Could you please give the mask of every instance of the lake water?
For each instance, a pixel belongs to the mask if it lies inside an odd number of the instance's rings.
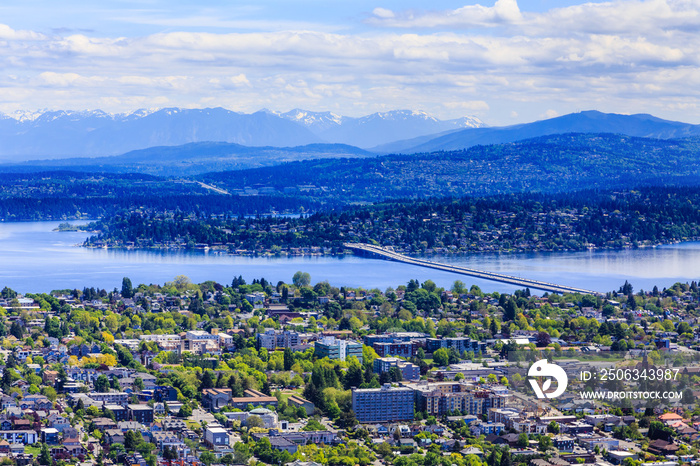
[[[195,283],[211,280],[227,284],[236,276],[242,275],[249,283],[255,278],[263,277],[274,283],[281,281],[290,282],[295,271],[309,272],[313,283],[326,280],[335,286],[342,286],[386,289],[407,283],[410,279],[431,280],[448,289],[456,279],[469,285],[476,284],[486,291],[512,292],[516,287],[508,285],[410,265],[353,256],[337,257],[251,258],[200,252],[171,252],[91,249],[75,247],[89,235],[84,233],[52,231],[60,222],[30,222],[25,223],[0,223],[0,288],[7,286],[21,292],[48,292],[55,289],[97,287],[109,290],[121,287],[122,278],[128,276],[134,284],[162,284],[178,275],[186,275]],[[616,290],[627,280],[633,285],[635,290],[667,287],[678,281],[686,282],[700,279],[700,242],[687,243],[637,250],[549,253],[484,254],[440,257],[432,256],[433,260],[463,265],[468,267],[604,292]]]

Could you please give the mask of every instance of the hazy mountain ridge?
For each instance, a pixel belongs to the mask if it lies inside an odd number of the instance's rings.
[[[510,143],[477,146],[462,150],[404,155],[390,155],[359,159],[333,159],[299,162],[243,171],[202,174],[201,180],[231,191],[258,184],[275,188],[278,192],[287,192],[297,186],[316,186],[317,194],[330,202],[360,203],[381,201],[385,199],[460,196],[470,195],[477,196],[525,192],[567,192],[585,189],[626,189],[647,185],[700,185],[700,138],[671,139],[640,138],[615,134],[566,133],[546,136]]]
[[[159,110],[141,109],[131,113],[113,114],[98,110],[82,111],[56,110],[40,112],[17,111],[10,114],[0,114],[0,158],[11,161],[57,158],[110,156],[156,146],[176,146],[196,142],[208,141],[234,143],[253,147],[293,147],[316,143],[344,144],[367,147],[404,138],[408,134],[429,134],[441,132],[445,127],[455,128],[470,124],[483,125],[479,120],[469,117],[446,121],[441,121],[424,112],[400,111],[386,112],[358,118],[340,116],[330,112],[312,112],[299,109],[284,113],[262,110],[248,115],[221,108],[190,109],[164,108]]]
[[[58,111],[46,112],[32,119],[19,119],[7,118],[0,120],[0,157],[7,159],[33,159],[115,155],[134,150],[156,146],[175,145],[204,141],[224,141],[253,146],[297,146],[321,141],[305,128],[286,120],[262,112],[246,115],[219,108],[207,109],[163,109],[153,112],[142,112],[125,115],[111,115],[101,111],[81,112]]]
[[[509,143],[527,139],[555,134],[576,133],[610,133],[638,137],[662,139],[681,138],[700,135],[700,125],[665,120],[646,114],[625,115],[592,111],[585,111],[530,123],[501,127],[470,128],[451,132],[428,140],[422,138],[411,140],[398,141],[372,148],[375,152],[386,153],[398,152],[411,153],[458,150],[480,145]]]
[[[269,166],[288,162],[315,159],[372,157],[376,154],[355,147],[341,144],[326,144],[318,143],[301,146],[280,148],[271,146],[253,147],[233,143],[217,142],[197,142],[176,146],[158,146],[132,151],[118,156],[69,158],[59,159],[37,160],[27,163],[0,165],[6,171],[29,173],[57,170],[69,170],[79,172],[125,173],[135,172],[142,174],[165,176],[190,176],[215,170],[222,171],[239,170]]]
[[[252,162],[262,161],[261,149],[214,143],[193,144],[178,148],[161,147],[115,157],[120,163],[108,167],[86,164],[83,158],[77,166],[49,167],[36,163],[28,167],[35,172],[39,167],[44,172],[15,174],[6,166],[0,168],[0,217],[8,219],[54,219],[80,212],[98,216],[124,208],[156,207],[174,209],[200,204],[200,193],[211,193],[206,203],[216,212],[227,212],[232,201],[239,211],[267,212],[301,208],[314,211],[352,204],[372,203],[389,199],[418,199],[436,197],[486,196],[513,193],[557,193],[587,190],[622,190],[650,186],[700,186],[700,137],[667,140],[610,134],[568,134],[541,137],[512,143],[479,146],[459,151],[363,157],[364,151],[352,147],[319,145],[289,148],[284,156],[279,148],[269,148],[269,159],[279,160],[283,157],[308,156],[316,151],[312,159],[243,170],[222,171],[231,151],[239,151],[238,163],[250,151]],[[172,180],[172,173],[200,173],[206,169],[212,173]],[[361,151],[357,156],[337,156],[344,151]],[[150,178],[134,172],[168,176],[161,178]],[[107,169],[121,172],[115,175],[99,174]],[[154,194],[144,198],[144,189]],[[82,170],[78,174],[68,170]]]
[[[155,147],[161,157],[165,148],[193,143],[218,142],[258,148],[260,160],[250,150],[238,148],[229,154],[246,154],[250,159],[239,165],[232,158],[217,166],[223,170],[257,167],[294,160],[317,158],[317,151],[307,148],[309,153],[303,156],[294,150],[291,157],[281,156],[275,161],[273,148],[281,148],[279,154],[290,153],[289,147],[305,147],[314,144],[343,144],[349,147],[325,149],[320,158],[350,156],[369,156],[361,147],[375,153],[416,153],[457,150],[480,145],[509,143],[531,138],[563,133],[611,133],[659,139],[679,138],[700,135],[700,125],[663,120],[647,114],[623,115],[587,111],[536,122],[505,127],[485,127],[481,121],[471,117],[442,121],[423,111],[401,110],[377,113],[359,118],[341,116],[331,112],[314,112],[298,109],[283,113],[262,110],[249,115],[219,108],[195,109],[166,108],[158,110],[141,109],[129,114],[111,114],[99,110],[81,111],[16,112],[11,115],[0,115],[0,161],[15,161],[113,156]],[[184,151],[180,162],[192,161],[203,162],[204,158]],[[201,173],[205,166],[193,170],[191,165],[182,175]],[[178,174],[175,166],[168,170],[158,169],[157,173]],[[112,165],[114,161],[106,160],[105,164]]]

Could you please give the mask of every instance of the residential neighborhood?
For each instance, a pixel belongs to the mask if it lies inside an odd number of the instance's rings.
[[[299,271],[291,284],[234,278],[230,286],[211,282],[193,284],[183,275],[166,284],[134,287],[125,276],[121,290],[84,289],[21,295],[6,287],[1,291],[0,461],[7,464],[60,464],[150,466],[233,464],[294,464],[501,465],[562,466],[573,464],[671,466],[699,461],[700,411],[695,401],[700,394],[700,329],[694,312],[700,291],[695,283],[634,294],[630,284],[606,295],[535,295],[526,289],[510,295],[484,292],[456,281],[451,291],[415,281],[385,291],[337,288],[323,281],[311,287],[308,275]],[[557,365],[568,378],[567,390],[552,400],[538,398],[528,371],[535,362]],[[680,396],[653,402],[639,398],[607,401],[581,395],[610,390],[635,392],[661,387]],[[660,374],[658,382],[633,380],[625,373]],[[615,374],[622,380],[600,381],[582,374]]]

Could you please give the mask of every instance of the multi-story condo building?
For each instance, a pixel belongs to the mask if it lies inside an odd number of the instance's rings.
[[[382,388],[376,389],[352,389],[352,404],[357,420],[361,423],[384,422],[411,421],[414,417],[414,393],[410,388],[400,387],[393,387],[389,384],[385,384]]]
[[[475,415],[487,414],[490,408],[502,408],[506,406],[507,395],[488,388],[465,383],[449,382],[438,383],[416,384],[412,385],[416,393],[417,410],[426,411],[430,415],[442,415],[458,410],[464,414]]]
[[[418,345],[414,342],[403,342],[393,343],[382,342],[378,343],[374,343],[373,347],[380,357],[393,356],[403,357],[408,358],[416,356]]]
[[[218,342],[218,337],[208,332],[200,330],[191,330],[186,332],[186,339],[191,341],[202,340],[213,340]]]
[[[363,345],[359,343],[350,341],[336,339],[335,337],[325,337],[320,340],[315,342],[315,355],[319,358],[329,357],[328,359],[345,361],[348,357],[355,356],[361,364],[363,361]]]
[[[95,401],[100,403],[107,404],[126,405],[129,400],[129,393],[117,391],[111,391],[109,392],[92,392],[88,393],[88,397]]]
[[[395,343],[416,341],[421,342],[425,341],[428,335],[418,332],[393,332],[391,333],[387,333],[376,335],[368,335],[364,337],[364,344],[370,346],[374,345],[376,343]]]
[[[139,339],[151,342],[150,341],[156,342],[161,350],[171,351],[175,350],[179,350],[181,345],[181,339],[180,335],[172,334],[154,334],[150,335],[141,335]]]
[[[416,365],[397,358],[378,358],[374,360],[373,367],[374,372],[380,374],[387,372],[393,367],[397,367],[401,372],[403,380],[415,380],[420,379],[420,368]]]
[[[153,334],[149,335],[141,335],[139,338],[146,341],[154,341],[158,343],[164,342],[173,341],[179,342],[181,339],[180,335],[174,334]]]
[[[443,348],[449,349],[453,348],[461,355],[464,351],[478,353],[480,350],[482,353],[486,351],[486,343],[466,337],[456,337],[454,338],[428,338],[426,341],[426,348],[427,352],[431,353],[438,349]]]
[[[299,345],[300,340],[298,332],[286,330],[280,332],[270,329],[265,331],[265,333],[257,334],[258,347],[274,351],[277,348],[289,348],[293,346]]]

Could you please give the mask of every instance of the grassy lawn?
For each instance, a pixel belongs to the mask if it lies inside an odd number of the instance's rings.
[[[27,453],[32,454],[35,459],[39,456],[41,449],[40,447],[34,447],[26,444],[25,449],[25,453]]]
[[[304,389],[302,388],[297,388],[299,389],[291,390],[285,390],[285,391],[281,393],[282,399],[282,400],[287,401],[289,397],[295,395],[303,397],[303,393]]]
[[[201,424],[199,422],[187,420],[185,422],[188,428],[192,430],[201,428]]]

